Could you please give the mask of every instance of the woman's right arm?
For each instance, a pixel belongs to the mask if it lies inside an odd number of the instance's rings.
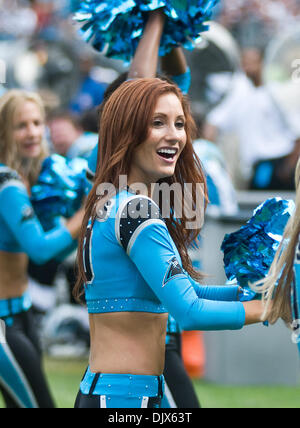
[[[243,305],[245,310],[245,325],[256,324],[254,323],[262,322],[261,318],[264,310],[263,304],[261,300],[252,300],[254,301],[244,302],[243,301]]]
[[[65,225],[61,224],[48,232],[44,231],[38,219],[35,214],[25,187],[21,181],[14,172],[7,174],[0,187],[0,213],[6,224],[25,253],[37,264],[42,264],[50,260],[60,253],[71,247],[74,239],[78,236],[84,212],[80,211],[71,219]]]
[[[158,58],[158,53],[165,20],[165,15],[161,8],[153,11],[149,12],[149,17],[144,29],[142,37],[135,52],[128,74],[128,79],[155,77],[157,72]]]

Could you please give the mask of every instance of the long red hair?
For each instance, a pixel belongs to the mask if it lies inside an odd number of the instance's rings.
[[[79,240],[79,246],[77,259],[78,275],[73,295],[79,299],[82,287],[86,280],[83,263],[83,254],[84,240],[89,220],[95,221],[96,215],[96,205],[98,201],[97,188],[103,183],[110,183],[118,190],[120,175],[129,175],[131,162],[136,147],[147,139],[151,121],[158,98],[166,93],[173,93],[177,96],[181,103],[185,117],[186,144],[177,162],[174,175],[161,181],[169,184],[180,183],[183,190],[185,183],[191,183],[193,187],[192,196],[194,208],[196,204],[196,183],[203,184],[203,194],[205,207],[207,202],[207,189],[205,175],[200,161],[194,151],[192,142],[196,135],[196,127],[190,111],[189,103],[186,98],[176,86],[158,78],[144,78],[124,82],[108,99],[101,110],[98,152],[98,161],[95,178],[94,185],[87,199],[85,214]],[[170,200],[171,213],[170,217],[165,219],[169,232],[175,243],[181,256],[184,269],[195,279],[200,280],[203,276],[193,268],[188,253],[188,246],[199,236],[200,228],[188,229],[184,226],[188,220],[183,211],[181,219],[174,218],[174,200]]]

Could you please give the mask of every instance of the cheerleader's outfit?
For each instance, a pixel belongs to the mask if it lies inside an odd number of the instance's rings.
[[[38,337],[31,309],[31,300],[29,294],[26,292],[22,295],[7,299],[0,299],[0,388],[5,400],[7,407],[35,408],[40,407],[53,407],[54,405],[41,369],[41,354]],[[25,253],[36,263],[42,264],[60,254],[65,253],[74,246],[74,242],[69,232],[64,225],[58,222],[55,228],[45,233],[35,214],[26,189],[17,172],[0,163],[0,251],[14,254]],[[10,284],[6,284],[8,292]]]
[[[201,286],[190,278],[183,269],[180,256],[157,206],[154,201],[147,197],[135,194],[128,189],[121,191],[106,203],[102,214],[93,224],[89,223],[85,237],[83,257],[87,282],[85,286],[85,296],[88,312],[92,314],[119,312],[169,313],[179,324],[182,330],[233,330],[243,328],[245,321],[245,312],[243,304],[236,301],[239,287]],[[81,383],[75,407],[159,407],[164,391],[163,376],[143,376],[127,374],[92,373],[89,367]]]

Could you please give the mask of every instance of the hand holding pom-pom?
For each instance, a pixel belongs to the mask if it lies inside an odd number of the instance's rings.
[[[285,227],[295,207],[294,202],[289,200],[284,200],[280,198],[272,198],[263,203],[254,211],[253,216],[248,222],[237,231],[226,235],[222,244],[221,248],[224,254],[224,267],[227,278],[231,281],[235,280],[241,287],[248,288],[250,283],[254,283],[266,277],[282,238]]]
[[[36,184],[31,189],[31,201],[35,211],[45,231],[52,229],[55,225],[59,217],[71,218],[80,207],[85,193],[86,183],[85,179],[87,163],[84,159],[78,158],[68,161],[61,156],[55,154],[49,157],[44,160],[40,174]]]
[[[104,52],[106,56],[128,62],[132,59],[146,23],[148,16],[148,12],[162,8],[167,18],[162,36],[159,54],[164,55],[179,44],[187,49],[193,49],[194,45],[199,39],[199,34],[209,28],[207,24],[211,17],[213,8],[220,0],[96,0],[82,0],[79,5],[74,15],[74,19],[82,24],[81,31],[82,36],[86,42],[90,42],[97,51]]]

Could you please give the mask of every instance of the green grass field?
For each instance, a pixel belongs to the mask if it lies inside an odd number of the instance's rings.
[[[300,408],[300,386],[296,387],[278,386],[226,386],[209,383],[201,380],[194,381],[196,390],[203,408]],[[58,360],[46,358],[45,363],[45,369],[51,390],[58,408],[73,408],[80,381],[86,367],[86,360]],[[0,408],[4,407],[2,400],[0,396]]]

